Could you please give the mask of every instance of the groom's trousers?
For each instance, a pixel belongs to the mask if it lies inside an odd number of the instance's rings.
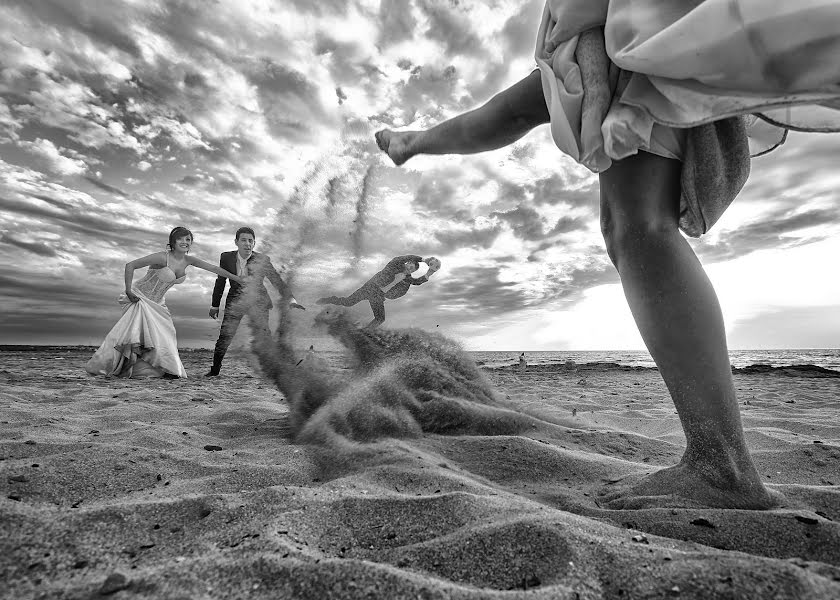
[[[249,307],[240,297],[226,303],[219,336],[215,346],[211,373],[216,374],[220,372],[222,362],[243,317],[248,315],[251,327],[256,330],[252,332],[255,338],[264,335],[272,336],[269,324],[269,314],[270,306],[266,303],[259,302]]]

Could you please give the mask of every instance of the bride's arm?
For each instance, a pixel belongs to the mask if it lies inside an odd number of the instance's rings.
[[[241,284],[245,283],[244,279],[220,267],[196,257],[187,255],[186,259],[188,264],[227,278]]]
[[[159,266],[165,266],[166,260],[164,252],[159,252],[136,259],[126,263],[124,271],[125,291],[126,296],[133,302],[137,302],[139,298],[131,291],[133,280],[134,271],[138,268],[154,265]]]

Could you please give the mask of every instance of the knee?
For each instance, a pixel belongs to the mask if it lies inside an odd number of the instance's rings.
[[[625,214],[617,219],[614,213],[607,210],[602,210],[600,222],[600,228],[605,244],[607,253],[612,263],[617,267],[623,259],[649,247],[661,247],[665,240],[675,235],[679,236],[677,219],[652,215],[647,215],[637,218]]]
[[[641,152],[636,155],[614,163],[608,170],[600,174],[601,200],[601,229],[609,256],[616,265],[625,254],[647,246],[661,243],[665,237],[679,235],[678,227],[681,187],[681,164],[676,161]]]
[[[602,206],[600,221],[600,228],[608,256],[613,265],[618,267],[621,256],[627,252],[632,236],[629,224],[626,219],[615,218],[615,211],[606,206]]]

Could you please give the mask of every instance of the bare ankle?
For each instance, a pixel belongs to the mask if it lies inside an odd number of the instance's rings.
[[[680,462],[684,467],[701,475],[713,485],[721,489],[735,489],[743,487],[751,487],[761,483],[760,477],[746,448],[739,450],[729,445],[710,444],[697,451],[696,445],[692,448],[687,448]]]

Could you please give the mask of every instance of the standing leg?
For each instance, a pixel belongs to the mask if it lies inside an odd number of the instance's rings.
[[[518,140],[536,126],[549,122],[549,114],[545,103],[539,71],[533,71],[530,75],[495,96],[479,108],[457,116],[425,131],[409,131],[395,132],[387,128],[376,133],[376,140],[380,149],[388,154],[396,165],[400,165],[417,154],[470,154],[501,148]]]
[[[269,324],[269,307],[265,305],[260,305],[252,308],[247,312],[250,320],[250,327],[255,334],[271,336],[272,333]]]
[[[373,294],[368,298],[374,317],[372,321],[365,327],[369,328],[375,328],[381,325],[385,319],[384,299],[385,300],[384,294]]]
[[[251,348],[253,352],[259,356],[264,355],[269,355],[275,351],[275,347],[274,338],[269,323],[269,313],[270,309],[268,305],[263,303],[259,303],[256,305],[249,307],[247,314],[249,319],[248,323],[251,335]],[[283,313],[289,310],[285,307],[281,307],[281,321],[284,317]]]
[[[236,302],[226,304],[222,323],[220,328],[220,332],[214,350],[213,364],[206,376],[215,376],[219,374],[222,362],[242,319],[243,315],[241,308]]]
[[[746,446],[731,371],[721,310],[714,290],[693,250],[678,231],[681,163],[643,152],[616,163],[601,175],[601,224],[609,255],[617,268],[630,309],[646,345],[656,363],[672,397],[686,436],[686,450],[678,465],[655,472],[636,485],[603,498],[612,508],[637,508],[648,505],[662,506],[662,496],[677,496],[711,506],[738,508],[769,508],[778,501],[763,485]]]

